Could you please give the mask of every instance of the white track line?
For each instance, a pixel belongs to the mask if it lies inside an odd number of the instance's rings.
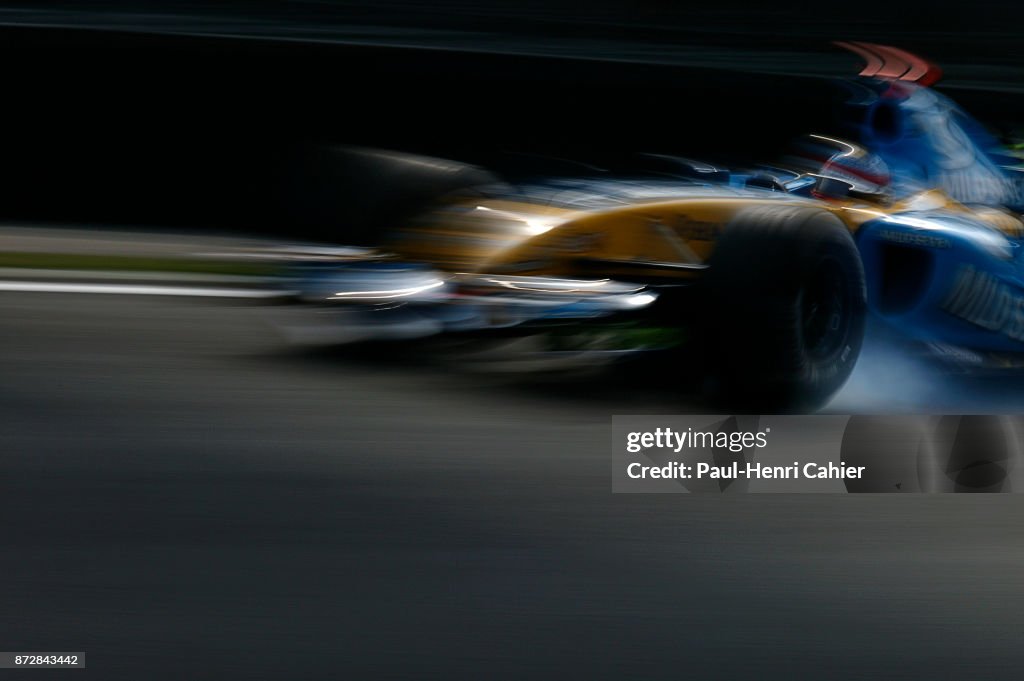
[[[280,290],[226,288],[207,288],[184,286],[134,285],[122,284],[84,284],[57,282],[40,282],[30,281],[26,282],[0,281],[0,292],[33,292],[58,293],[103,294],[176,296],[260,299],[283,297],[288,293]]]

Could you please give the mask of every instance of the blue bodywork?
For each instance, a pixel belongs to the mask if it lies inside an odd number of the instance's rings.
[[[896,195],[905,195],[937,187],[959,202],[1016,207],[1022,205],[1022,173],[1009,169],[1020,162],[980,124],[950,99],[931,89],[911,83],[868,79],[861,79],[844,84],[851,92],[838,117],[841,136],[878,156],[889,166]]]
[[[1024,352],[1024,248],[1019,234],[999,230],[981,218],[940,209],[914,210],[871,220],[858,231],[857,240],[865,268],[869,309],[889,327],[912,339],[993,353]],[[949,99],[932,90],[911,83],[870,80],[856,81],[841,117],[846,137],[882,158],[890,169],[894,196],[902,198],[927,189],[938,188],[960,203],[1012,211],[1022,206],[1020,172],[1011,166],[1018,162],[986,130]]]
[[[927,211],[906,213],[872,221],[861,228],[857,240],[865,270],[869,309],[888,326],[913,339],[993,352],[1024,352],[1024,263],[1020,241],[1007,238],[992,228],[960,215]]]

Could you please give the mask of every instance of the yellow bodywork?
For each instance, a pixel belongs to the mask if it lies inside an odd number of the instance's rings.
[[[901,212],[938,210],[968,213],[975,219],[984,221],[1010,236],[1019,237],[1024,230],[1019,219],[999,209],[965,207],[934,189],[894,203],[859,200],[822,201],[776,193],[707,191],[703,196],[691,189],[691,194],[678,198],[643,200],[607,207],[581,209],[521,200],[472,198],[452,201],[434,209],[398,232],[386,248],[402,257],[432,264],[451,272],[478,272],[571,277],[643,278],[647,277],[693,279],[706,267],[720,233],[740,211],[761,205],[816,206],[837,216],[853,233],[866,221]]]

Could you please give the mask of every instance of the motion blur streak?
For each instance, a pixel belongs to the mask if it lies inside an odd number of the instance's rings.
[[[88,294],[104,294],[172,296],[225,298],[276,298],[281,297],[286,294],[280,291],[218,288],[206,288],[183,286],[133,285],[121,284],[85,284],[42,282],[9,282],[0,282],[0,291],[11,292],[77,293]]]

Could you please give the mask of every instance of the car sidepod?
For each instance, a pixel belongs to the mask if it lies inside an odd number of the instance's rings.
[[[906,213],[887,216],[864,224],[858,232],[857,241],[865,269],[868,305],[872,315],[897,332],[913,339],[994,352],[1024,352],[1024,286],[1020,242],[1009,238],[987,225],[962,215]]]

